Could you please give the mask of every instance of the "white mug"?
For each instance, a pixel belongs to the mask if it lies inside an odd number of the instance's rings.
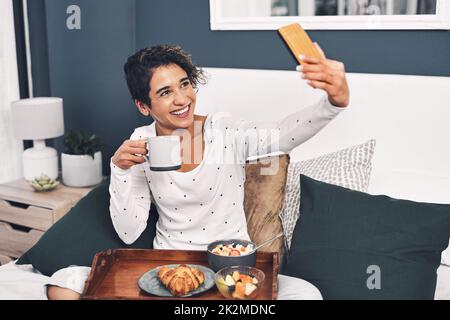
[[[166,171],[177,170],[181,168],[181,157],[180,152],[181,148],[180,141],[180,136],[173,135],[169,136],[157,136],[148,138],[148,159],[151,171]]]

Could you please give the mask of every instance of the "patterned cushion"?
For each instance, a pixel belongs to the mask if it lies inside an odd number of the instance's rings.
[[[372,159],[376,143],[376,140],[369,140],[366,143],[321,156],[313,159],[297,162],[291,162],[288,168],[285,196],[280,216],[285,234],[287,248],[290,248],[293,231],[300,214],[299,210],[300,206],[300,174],[305,175],[317,180],[351,189],[358,191],[367,192],[369,183],[372,166]]]

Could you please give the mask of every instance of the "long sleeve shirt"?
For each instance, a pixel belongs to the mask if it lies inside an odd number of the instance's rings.
[[[111,163],[110,200],[110,214],[115,229],[121,239],[128,244],[133,243],[146,228],[151,203],[155,204],[159,217],[156,227],[156,236],[152,244],[155,249],[205,250],[208,244],[216,240],[233,239],[249,239],[244,209],[245,162],[247,158],[281,151],[287,153],[316,134],[344,109],[333,106],[325,96],[319,101],[279,120],[271,122],[260,122],[238,118],[222,112],[207,115],[203,128],[204,150],[203,159],[197,167],[190,172],[168,171],[151,171],[147,161],[124,170]],[[131,140],[138,140],[156,136],[155,122],[150,125],[137,128],[131,136]]]

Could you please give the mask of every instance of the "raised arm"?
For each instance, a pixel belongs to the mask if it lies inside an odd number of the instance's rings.
[[[324,90],[327,94],[319,102],[311,106],[302,109],[278,121],[263,123],[241,120],[234,121],[234,123],[229,126],[237,128],[237,146],[242,156],[247,157],[257,156],[280,151],[288,153],[294,148],[306,141],[315,135],[349,105],[350,99],[350,95],[349,88],[347,83],[344,64],[338,61],[327,59],[319,45],[315,43],[316,47],[322,55],[321,59],[300,56],[302,63],[297,68],[302,78],[306,80],[308,85],[316,89]]]
[[[127,244],[131,244],[136,241],[146,228],[151,202],[151,192],[148,185],[144,167],[146,164],[145,158],[141,156],[147,153],[145,142],[137,140],[138,135],[135,131],[129,140],[124,142],[111,159],[111,177],[109,190],[110,194],[110,213],[113,225],[119,237]]]
[[[308,107],[304,108],[277,121],[267,122],[260,122],[248,120],[231,118],[224,119],[225,124],[234,130],[236,149],[238,151],[241,161],[249,157],[258,156],[281,151],[288,154],[293,149],[315,135],[332,120],[345,109],[331,105],[327,97],[323,97],[320,101]]]

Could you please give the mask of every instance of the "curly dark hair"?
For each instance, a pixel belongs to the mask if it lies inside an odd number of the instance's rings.
[[[202,69],[195,65],[192,60],[190,55],[183,51],[181,47],[177,45],[159,45],[143,49],[129,57],[124,67],[125,76],[129,90],[133,100],[137,100],[151,107],[151,101],[149,97],[150,87],[150,81],[153,75],[154,69],[172,64],[176,64],[185,71],[193,87],[197,89],[197,84],[206,84],[206,77]]]

